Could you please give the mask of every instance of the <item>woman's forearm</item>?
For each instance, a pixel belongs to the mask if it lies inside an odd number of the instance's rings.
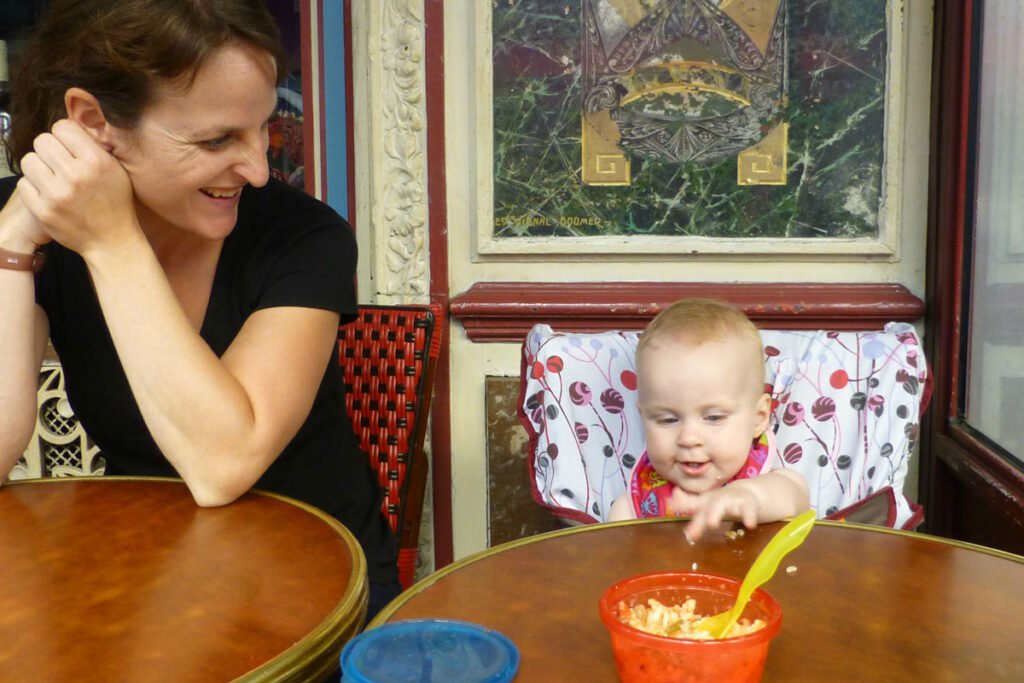
[[[245,466],[266,457],[254,452],[251,442],[256,419],[243,386],[232,376],[189,323],[149,245],[140,233],[137,241],[118,245],[119,250],[91,255],[87,262],[105,319],[135,399],[153,437],[162,452],[189,485],[198,503],[215,505],[238,496],[259,477],[259,465]]]
[[[310,410],[336,331],[337,319],[320,327],[323,340],[307,345],[307,353],[321,357],[314,374],[295,377],[281,364],[275,343],[294,344],[306,341],[290,339],[290,329],[278,329],[276,334],[250,332],[260,326],[248,322],[223,357],[218,358],[190,323],[149,244],[140,238],[86,259],[106,321],[137,404],[158,447],[189,486],[199,505],[217,505],[230,502],[250,488],[294,435]],[[275,308],[276,313],[256,312],[256,320],[285,315]]]
[[[0,482],[4,479],[23,452],[33,432],[36,419],[38,374],[47,335],[44,317],[35,304],[34,276],[31,271],[0,269]],[[0,248],[20,254],[31,254],[38,246],[30,236],[32,219],[15,195],[0,212]]]
[[[45,346],[45,338],[41,345],[36,338],[36,307],[34,303],[34,289],[31,272],[0,270],[0,344],[0,436],[0,482],[4,479],[23,453],[34,430],[37,407],[37,390],[42,351]]]

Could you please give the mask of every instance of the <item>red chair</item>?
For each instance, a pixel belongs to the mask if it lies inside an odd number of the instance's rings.
[[[382,510],[399,539],[399,578],[403,587],[411,586],[414,577],[428,463],[423,450],[435,371],[442,336],[438,326],[443,317],[438,306],[382,306],[360,305],[358,319],[339,328],[339,363],[344,373],[347,410],[352,420],[354,430],[378,475],[385,492]]]

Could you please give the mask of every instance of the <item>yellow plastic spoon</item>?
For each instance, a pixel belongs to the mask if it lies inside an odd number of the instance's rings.
[[[697,628],[707,631],[713,638],[719,639],[725,636],[737,620],[754,590],[769,580],[774,574],[782,558],[802,543],[810,531],[816,516],[814,510],[808,510],[796,517],[779,530],[763,549],[749,569],[740,587],[735,604],[730,610],[704,618],[696,624]]]

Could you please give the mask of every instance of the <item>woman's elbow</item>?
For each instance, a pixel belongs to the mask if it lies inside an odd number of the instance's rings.
[[[0,482],[6,477],[9,471],[22,456],[27,448],[34,433],[35,425],[35,415],[34,411],[9,422],[0,431]]]
[[[189,489],[196,504],[200,507],[208,508],[224,506],[234,502],[248,491],[254,482],[247,479],[241,480],[230,478],[219,477],[211,479],[200,480],[186,478],[185,482]]]
[[[240,497],[241,493],[237,495],[224,494],[220,492],[210,491],[199,491],[191,489],[194,500],[199,507],[206,508],[220,507],[232,503]]]
[[[217,507],[231,504],[252,488],[273,462],[274,458],[268,450],[251,443],[235,444],[220,451],[208,450],[202,458],[174,458],[179,476],[185,481],[197,505],[201,507]]]

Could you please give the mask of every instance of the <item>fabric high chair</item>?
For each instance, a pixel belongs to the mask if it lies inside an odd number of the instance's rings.
[[[338,360],[345,376],[346,406],[355,432],[385,491],[382,510],[399,540],[399,579],[404,589],[413,584],[428,463],[423,449],[429,413],[434,375],[442,337],[438,325],[443,318],[435,306],[384,306],[360,305],[358,319],[340,327]]]
[[[891,322],[880,332],[761,330],[765,349],[766,389],[773,399],[770,429],[774,430],[779,456],[767,469],[793,468],[806,478],[817,517],[912,529],[923,521],[923,509],[902,493],[909,461],[920,432],[920,419],[930,395],[931,384],[924,354],[912,325]],[[645,449],[644,433],[636,403],[635,349],[641,332],[559,333],[540,323],[530,330],[523,343],[519,417],[529,436],[528,458],[534,499],[567,525],[605,522],[613,500],[627,488],[632,468]]]

